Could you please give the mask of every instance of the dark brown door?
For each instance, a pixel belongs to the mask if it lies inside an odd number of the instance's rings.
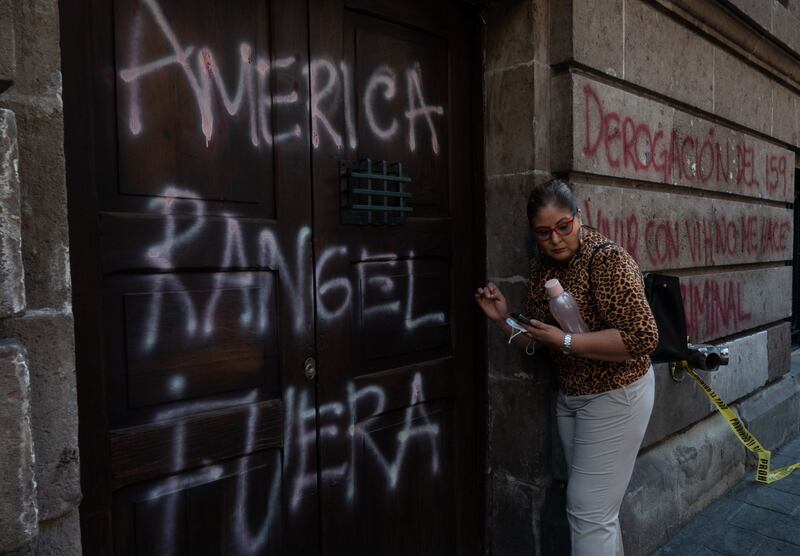
[[[472,232],[470,217],[474,174],[470,115],[473,101],[470,73],[476,61],[469,50],[469,18],[456,2],[324,1],[310,15],[314,225],[317,283],[317,328],[320,467],[323,546],[327,554],[465,554],[477,549],[474,360],[469,321]],[[384,173],[409,177],[402,188],[383,177]],[[409,204],[414,212],[397,212]],[[392,196],[379,195],[386,188]]]
[[[77,327],[84,500],[81,510],[85,553],[157,555],[316,553],[318,546],[314,382],[304,376],[304,361],[314,355],[313,261],[311,247],[311,192],[306,108],[301,97],[307,89],[307,14],[305,4],[291,1],[239,0],[235,5],[209,0],[116,0],[63,9],[63,36],[84,44],[65,49],[72,241]]]
[[[480,511],[476,439],[475,356],[470,310],[473,190],[474,53],[470,48],[472,17],[461,5],[443,2],[370,2],[345,6],[337,2],[278,0],[124,0],[62,3],[66,141],[84,500],[80,511],[85,554],[463,554],[477,551]],[[359,191],[373,183],[390,195],[364,197]],[[390,177],[365,179],[367,169]]]

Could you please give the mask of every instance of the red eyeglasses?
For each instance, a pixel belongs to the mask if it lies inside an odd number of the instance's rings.
[[[552,227],[540,227],[534,228],[532,232],[535,238],[544,241],[551,239],[553,231],[554,232],[563,237],[569,235],[573,230],[573,225],[575,218],[573,215],[573,218],[558,224]]]

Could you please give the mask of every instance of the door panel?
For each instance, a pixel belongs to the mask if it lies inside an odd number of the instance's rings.
[[[466,14],[456,2],[350,3],[329,0],[310,14],[312,130],[316,121],[317,143],[312,151],[317,311],[318,393],[323,552],[330,554],[454,554],[475,551],[468,524],[476,523],[474,509],[467,509],[459,522],[457,507],[465,497],[475,500],[475,414],[469,319],[458,319],[469,299],[471,229],[466,210],[472,192],[471,135],[452,121],[471,112],[470,76],[460,60],[469,60],[469,38],[458,28]],[[371,219],[354,217],[358,204],[367,204],[371,189],[386,190],[396,195],[371,201],[382,208],[398,205],[399,190],[384,181],[382,159],[410,179],[404,189],[412,195],[405,201],[414,211],[388,225],[378,210]]]
[[[446,430],[448,410],[441,402],[416,406],[414,411],[402,410],[384,413],[382,416],[361,421],[355,430],[353,463],[357,471],[354,489],[360,506],[382,510],[364,513],[358,537],[358,554],[454,554],[453,538],[440,532],[452,530],[452,513],[447,501],[453,500],[448,482],[440,479],[452,473],[441,456],[447,452],[447,441],[452,435]],[[398,439],[409,439],[398,448]],[[414,435],[422,436],[419,440],[411,440]]]
[[[200,199],[260,204],[260,216],[274,217],[274,186],[272,172],[270,117],[270,65],[274,60],[270,29],[270,2],[262,0],[237,0],[236,10],[224,3],[187,0],[116,0],[114,4],[117,95],[117,125],[119,145],[119,191],[124,194],[165,196],[164,183]]]
[[[399,363],[406,364],[443,356],[450,352],[450,333],[448,320],[449,282],[450,278],[446,261],[422,259],[401,261],[363,262],[356,265],[358,276],[358,288],[355,300],[355,332],[353,337],[357,344],[354,354],[353,377],[394,367]],[[393,315],[397,318],[387,318],[387,314]]]
[[[84,483],[91,483],[81,509],[86,552],[101,554],[220,554],[315,553],[319,548],[316,467],[313,437],[295,435],[315,406],[315,385],[304,376],[303,362],[313,354],[313,278],[309,135],[293,133],[307,118],[307,109],[299,99],[308,90],[307,15],[305,5],[285,0],[240,0],[234,5],[212,1],[119,0],[77,3],[65,8],[61,24],[89,38],[65,58],[67,80],[83,77],[85,94],[66,98],[75,137],[80,123],[92,123],[84,152],[72,147],[71,192],[72,246],[89,245],[73,254],[73,267],[84,273],[75,288]]]
[[[279,554],[284,550],[281,517],[281,471],[279,449],[199,471],[177,474],[167,479],[145,483],[120,490],[114,498],[114,554],[170,554],[192,556],[198,555]],[[246,496],[247,491],[267,493],[267,496]]]
[[[400,161],[413,159],[413,163],[404,169],[414,185],[414,216],[444,216],[448,214],[448,130],[445,113],[449,113],[447,86],[448,69],[446,39],[401,25],[389,23],[374,16],[346,10],[343,23],[344,52],[346,63],[352,63],[356,101],[357,157],[363,153],[376,160]]]

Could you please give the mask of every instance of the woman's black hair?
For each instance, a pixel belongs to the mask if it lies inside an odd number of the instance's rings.
[[[528,198],[527,209],[527,215],[530,226],[534,218],[540,209],[546,206],[554,206],[568,210],[574,215],[577,214],[578,208],[576,200],[571,186],[568,182],[557,179],[554,179],[535,187]]]

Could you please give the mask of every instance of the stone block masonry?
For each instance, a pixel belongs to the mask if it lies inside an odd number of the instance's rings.
[[[12,82],[16,72],[13,9],[12,5],[14,0],[0,0],[0,92],[3,87],[3,82]]]
[[[696,342],[725,343],[731,351],[731,365],[702,376],[731,404],[739,405],[746,420],[772,446],[796,433],[800,414],[789,368],[793,268],[795,189],[800,139],[800,89],[790,44],[788,23],[800,16],[800,0],[779,0],[694,3],[687,0],[566,0],[557,2],[526,0],[487,7],[486,80],[491,105],[487,113],[487,268],[515,300],[524,298],[526,260],[533,252],[513,225],[524,216],[518,203],[532,186],[556,174],[574,182],[583,220],[630,251],[643,270],[680,275],[689,335]],[[703,392],[692,381],[674,382],[666,365],[657,365],[655,406],[638,464],[621,513],[626,554],[646,554],[747,473],[752,462]],[[489,543],[493,554],[544,553],[551,549],[550,532],[560,529],[547,519],[564,514],[538,498],[539,489],[554,493],[565,477],[558,448],[546,452],[545,436],[558,440],[543,417],[538,427],[513,425],[520,411],[541,418],[547,408],[521,409],[544,401],[530,391],[548,372],[537,358],[516,357],[491,335],[489,341]],[[545,60],[551,72],[533,72],[533,82],[518,87],[510,74],[508,95],[495,75]],[[549,20],[545,47],[537,20],[541,16]],[[531,120],[535,130],[503,136]],[[524,520],[507,516],[533,516],[534,527]],[[518,136],[526,144],[505,148]],[[775,14],[789,16],[775,24]],[[562,544],[553,553],[569,552]],[[534,155],[546,145],[546,156]]]
[[[733,403],[760,389],[776,377],[783,376],[789,369],[787,360],[770,357],[769,350],[774,349],[784,353],[788,351],[789,344],[787,338],[774,339],[786,326],[783,324],[723,343],[731,352],[730,364],[713,372],[698,371],[699,376],[708,384],[714,388],[727,403]],[[649,447],[713,413],[715,409],[704,393],[688,377],[679,382],[673,381],[667,365],[656,365],[656,398],[653,412],[643,443],[643,447]],[[769,342],[770,336],[775,341]]]
[[[787,261],[793,257],[793,213],[790,209],[760,204],[638,189],[601,186],[591,183],[591,178],[576,180],[576,191],[585,224],[593,227],[628,250],[645,271]]]
[[[0,453],[0,535],[0,554],[9,551],[32,540],[38,532],[38,514],[34,465],[34,449],[31,428],[31,412],[30,379],[26,351],[20,343],[12,340],[0,340],[0,442],[2,446]]]
[[[67,212],[63,144],[63,117],[60,97],[47,93],[41,97],[19,96],[13,88],[2,99],[2,104],[13,109],[17,120],[19,139],[19,174],[22,181],[21,194],[21,215],[22,235],[29,240],[22,242],[22,255],[26,271],[25,288],[27,305],[31,308],[62,308],[71,304],[71,292],[69,272],[69,256],[67,226]]]
[[[25,307],[24,270],[22,260],[19,178],[18,165],[17,131],[14,113],[8,110],[0,109],[0,319],[22,311]]]
[[[555,3],[554,26],[568,31],[554,34],[551,64],[576,62],[596,72],[617,78],[692,107],[795,145],[800,141],[795,113],[786,97],[798,98],[797,90],[778,90],[783,86],[749,63],[731,54],[719,44],[711,41],[691,26],[657,8],[657,4],[684,4],[688,2],[650,2],[643,0],[627,0],[615,9],[607,9],[612,2],[604,0],[601,7],[591,0],[572,0]],[[776,48],[800,49],[800,33],[796,32],[800,23],[795,8],[788,10],[777,0],[741,0],[739,8],[761,23],[781,46]],[[582,16],[588,12],[592,17]]]
[[[709,112],[714,110],[714,83],[713,62],[714,50],[704,38],[671,18],[666,17],[651,5],[640,0],[626,0],[624,8],[625,31],[624,44],[624,79],[657,91],[667,96]]]
[[[28,311],[24,316],[0,321],[0,337],[15,337],[26,347],[30,364],[33,436],[36,448],[36,474],[38,485],[38,500],[40,519],[47,520],[62,516],[77,506],[81,499],[77,430],[77,398],[74,359],[64,355],[74,353],[73,323],[71,313]]]
[[[670,438],[647,451],[639,457],[620,512],[626,554],[646,554],[653,548],[662,544],[690,518],[728,490],[745,476],[745,452],[721,415],[715,414],[681,434]]]
[[[681,277],[681,290],[685,308],[688,334],[696,342],[705,342],[788,318],[791,314],[791,288],[792,268],[787,266],[773,268],[687,276]]]
[[[0,399],[0,509],[0,553],[76,556],[81,553],[78,507],[81,497],[77,432],[77,407],[67,221],[58,1],[52,0],[0,0]]]
[[[579,75],[565,75],[557,79],[571,80],[572,112],[567,124],[572,126],[568,142],[559,146],[571,154],[571,166],[559,169],[668,184],[784,202],[794,202],[794,152],[755,137],[694,116],[658,102]]]

